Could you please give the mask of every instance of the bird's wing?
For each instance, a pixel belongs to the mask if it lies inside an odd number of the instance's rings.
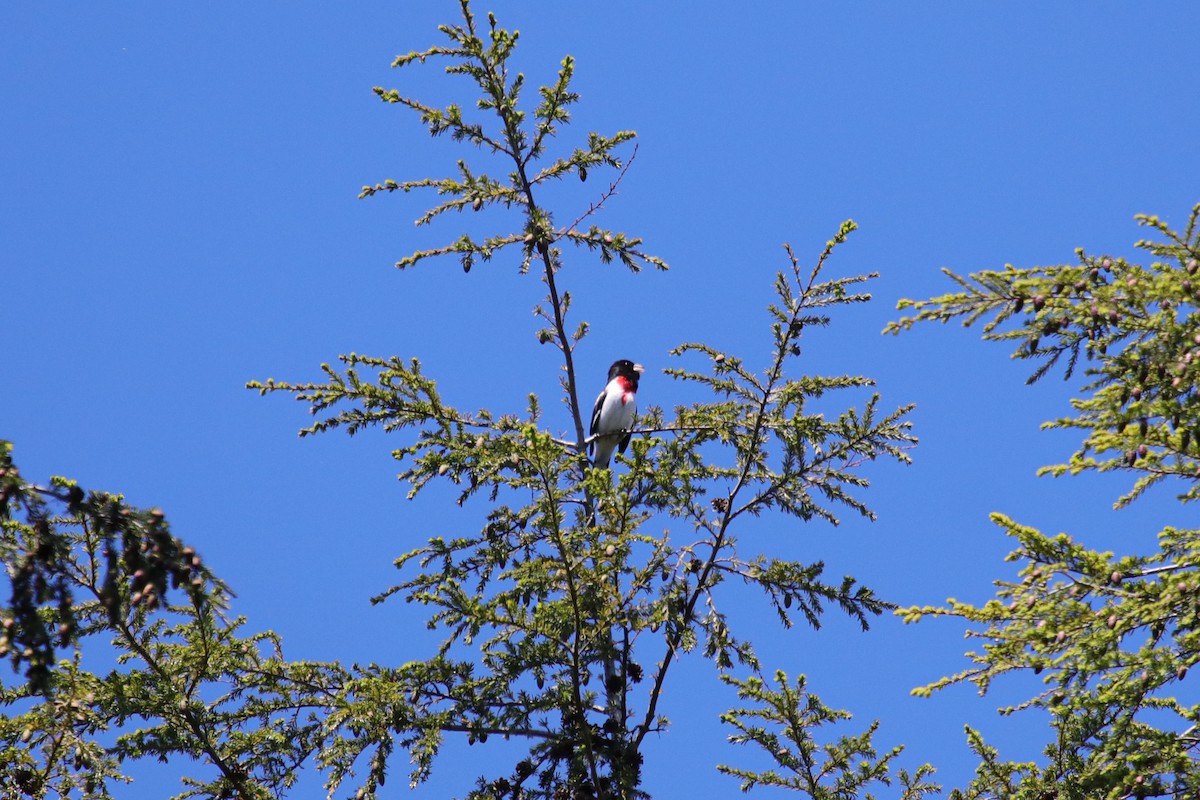
[[[594,436],[597,432],[603,407],[608,391],[607,385],[601,392],[596,400],[591,418],[590,424],[589,435]]]
[[[593,437],[596,433],[596,428],[600,427],[600,411],[604,409],[604,400],[608,395],[608,387],[606,386],[600,392],[600,396],[596,398],[595,408],[592,409],[592,426],[588,430],[589,437]],[[592,444],[588,445],[588,449],[595,449],[596,443],[593,439]]]

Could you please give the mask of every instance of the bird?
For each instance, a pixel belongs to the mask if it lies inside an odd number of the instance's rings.
[[[612,364],[608,372],[608,382],[596,400],[591,419],[590,431],[593,466],[606,469],[610,463],[614,450],[623,454],[628,445],[636,413],[636,395],[640,373],[645,372],[642,366],[627,359],[619,359]]]

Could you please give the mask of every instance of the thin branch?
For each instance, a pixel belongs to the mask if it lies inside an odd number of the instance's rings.
[[[617,193],[618,188],[636,157],[639,145],[635,142],[632,152],[616,177],[610,184],[608,188],[601,196],[599,200],[589,205],[589,208],[561,232],[577,232],[577,228],[581,223],[601,210],[606,202]]]

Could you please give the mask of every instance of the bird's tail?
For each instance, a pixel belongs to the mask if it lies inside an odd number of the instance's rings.
[[[617,445],[617,437],[597,437],[593,442],[593,455],[592,462],[594,467],[599,468],[608,468]]]

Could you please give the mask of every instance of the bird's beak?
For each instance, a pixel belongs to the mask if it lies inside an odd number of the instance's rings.
[[[644,373],[645,369],[642,365],[638,364],[633,365],[633,370],[638,373]]]

